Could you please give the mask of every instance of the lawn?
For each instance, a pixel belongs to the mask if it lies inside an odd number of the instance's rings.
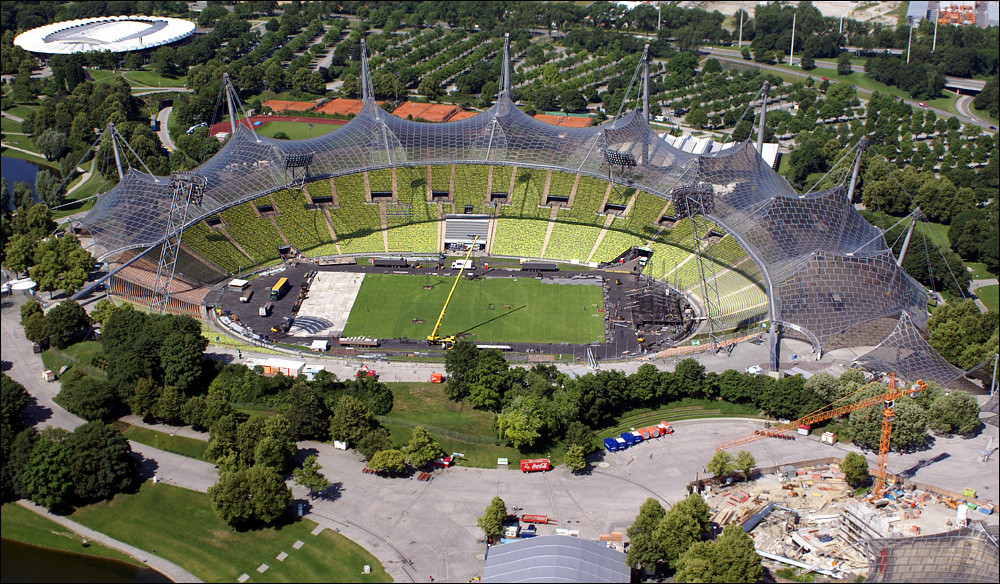
[[[467,334],[474,339],[493,342],[587,343],[603,338],[603,319],[597,310],[601,302],[601,288],[587,285],[563,285],[543,283],[531,278],[499,278],[460,281],[442,322],[439,335]],[[430,334],[452,287],[455,276],[366,275],[344,331],[344,336],[367,336],[379,338],[406,338],[424,339]],[[423,286],[428,282],[434,289],[424,291]],[[413,319],[422,319],[423,323],[412,323]]]
[[[339,129],[342,125],[323,123],[312,123],[313,127],[310,135],[309,122],[298,122],[282,121],[267,121],[254,130],[260,135],[268,137],[272,137],[279,132],[283,132],[292,140],[304,139],[325,134]]]
[[[242,574],[252,574],[250,582],[386,582],[390,580],[378,560],[356,543],[328,529],[317,536],[309,534],[317,525],[309,520],[301,519],[281,526],[241,532],[235,531],[212,513],[207,495],[173,486],[146,481],[136,494],[117,495],[110,501],[83,507],[72,514],[72,519],[119,540],[156,554],[181,566],[206,582],[235,581]],[[271,567],[261,575],[255,570],[263,563]],[[282,551],[289,555],[283,562],[274,560]],[[292,547],[298,539],[306,543],[298,551]],[[372,566],[372,574],[361,574],[365,564]]]
[[[948,235],[949,225],[934,223],[927,221],[922,221],[919,226],[923,233],[928,234],[931,240],[937,244],[949,249],[950,249],[950,241]]]
[[[987,286],[976,289],[975,294],[983,303],[987,307],[989,311],[996,312],[1000,312],[1000,286],[996,285]]]
[[[505,457],[514,462],[524,457],[551,456],[557,461],[561,458],[563,449],[561,444],[543,443],[537,447],[537,452],[523,453],[514,448],[496,445],[496,434],[492,424],[493,413],[474,409],[466,401],[456,402],[448,399],[441,384],[421,383],[392,383],[393,411],[378,418],[390,431],[394,444],[402,446],[409,442],[413,428],[419,425],[427,429],[447,453],[458,452],[464,454],[459,465],[486,468],[496,468],[497,458]]]
[[[97,341],[84,341],[72,345],[62,350],[51,347],[42,354],[42,360],[45,367],[56,373],[64,366],[68,366],[72,369],[76,369],[85,374],[105,378],[107,373],[95,365],[95,359],[103,356],[101,343]]]
[[[136,71],[129,71],[121,73],[125,79],[135,85],[150,87],[184,87],[186,83],[186,76],[182,76],[174,78],[166,77],[160,75],[152,71],[142,70]]]
[[[123,432],[124,438],[162,450],[204,461],[204,455],[208,445],[206,441],[174,435],[146,428],[125,424],[129,427]]]
[[[997,277],[997,275],[990,272],[985,264],[981,262],[964,262],[967,268],[971,269],[970,275],[975,279],[992,279]]]
[[[598,432],[598,439],[617,436],[626,431],[635,428],[654,425],[662,421],[674,422],[689,419],[700,419],[718,417],[759,417],[759,411],[753,407],[721,401],[685,398],[658,410],[637,410],[623,414],[616,422],[614,426]]]
[[[8,134],[13,133],[17,134],[21,133],[21,122],[16,121],[8,118],[4,117],[0,119],[0,128],[5,135]]]
[[[3,537],[35,546],[79,554],[96,556],[146,567],[142,563],[122,553],[95,542],[89,542],[88,547],[83,547],[82,537],[62,526],[14,503],[5,503],[0,510]]]

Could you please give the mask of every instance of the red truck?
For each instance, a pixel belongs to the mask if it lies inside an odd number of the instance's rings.
[[[526,472],[547,471],[551,468],[549,459],[545,458],[546,459],[525,459],[521,460],[520,465],[522,472]]]

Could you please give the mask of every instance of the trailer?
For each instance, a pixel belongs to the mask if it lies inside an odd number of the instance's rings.
[[[520,271],[558,271],[558,264],[554,262],[528,261],[522,261],[520,264]]]
[[[405,258],[401,257],[381,257],[372,259],[372,265],[378,267],[401,268],[406,268],[410,266]]]
[[[545,515],[523,514],[521,517],[521,521],[531,524],[555,524],[558,523],[554,520],[549,518]]]
[[[524,459],[520,461],[520,467],[523,472],[528,473],[526,472],[548,471],[551,467],[549,459],[545,458],[546,459]]]
[[[630,447],[637,443],[636,437],[633,433],[629,432],[622,432],[620,438],[626,443],[627,447]]]
[[[435,383],[439,384],[444,382],[444,376],[440,373],[432,373],[430,377],[430,383]]]
[[[604,445],[607,451],[611,452],[615,452],[619,450],[619,445],[616,439],[612,438],[605,438],[604,441]]]
[[[661,434],[672,434],[674,431],[669,423],[665,421],[661,421],[657,426],[661,429]]]

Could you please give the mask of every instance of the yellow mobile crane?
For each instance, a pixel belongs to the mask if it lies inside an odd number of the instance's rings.
[[[446,300],[432,332],[427,338],[429,344],[440,344],[446,349],[451,347],[455,342],[455,336],[440,337],[438,333],[447,308],[453,295],[458,283],[461,279],[462,275],[477,241],[479,236],[474,236],[473,241],[463,261],[459,272]]]

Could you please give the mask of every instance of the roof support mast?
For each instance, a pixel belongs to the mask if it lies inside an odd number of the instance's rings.
[[[233,99],[233,93],[234,89],[232,86],[228,73],[223,73],[223,91],[225,92],[227,103],[227,107],[230,119],[230,130],[232,134],[235,134],[236,123],[236,110]]]
[[[504,39],[503,52],[502,72],[500,88],[500,95],[506,94],[511,99],[511,75],[510,71],[511,67],[509,49],[509,33],[505,33]]]
[[[919,207],[916,207],[911,215],[911,221],[901,249],[900,254],[896,261],[897,265],[901,267],[911,240],[916,222],[924,217]]]
[[[765,122],[768,94],[770,87],[769,81],[765,81],[763,85],[762,92],[761,110],[756,147],[759,156],[762,152],[762,148],[764,140],[765,130]]]
[[[109,122],[106,131],[110,137],[118,174],[119,180],[123,180],[124,176],[121,158],[116,137],[115,138],[116,132],[115,127],[113,122]]]
[[[848,200],[852,205],[854,202],[854,194],[862,160],[862,156],[867,145],[867,136],[862,136],[859,141],[854,168],[848,190]]]

